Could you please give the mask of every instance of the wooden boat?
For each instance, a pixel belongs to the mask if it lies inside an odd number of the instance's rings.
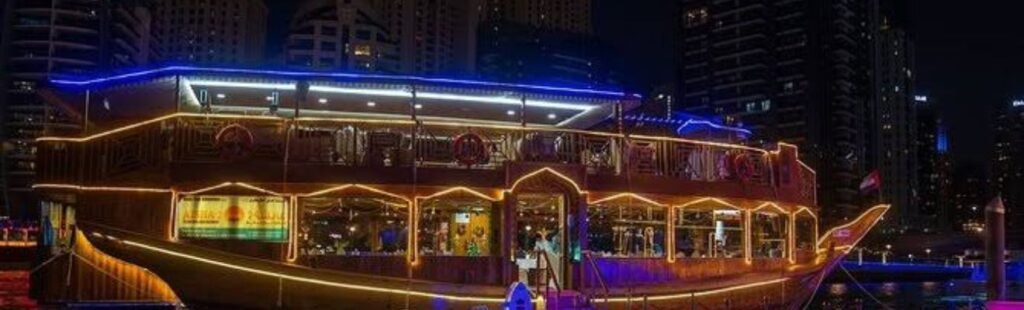
[[[869,209],[855,220],[819,234],[814,171],[799,159],[797,147],[779,142],[768,149],[726,141],[631,133],[622,116],[639,104],[638,96],[611,91],[414,77],[215,68],[169,67],[88,80],[53,80],[43,96],[78,126],[37,140],[39,169],[36,190],[43,197],[42,212],[54,232],[41,244],[55,254],[83,252],[45,273],[41,298],[54,302],[83,299],[159,302],[204,308],[489,309],[684,308],[729,308],[800,307],[832,267],[857,244],[889,208],[883,204]],[[509,294],[522,282],[530,294]]]

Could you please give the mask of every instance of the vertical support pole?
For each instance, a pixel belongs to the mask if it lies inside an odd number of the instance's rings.
[[[526,114],[527,110],[527,100],[525,94],[521,96],[520,118],[521,123],[521,127],[526,128],[527,126]]]
[[[175,114],[181,112],[181,106],[180,101],[181,95],[180,93],[181,79],[180,75],[175,74],[175,85],[173,101]]]
[[[408,233],[407,248],[408,257],[406,262],[409,267],[409,280],[411,283],[412,267],[417,263],[418,255],[416,247],[418,231],[418,199],[416,199],[418,192],[418,135],[421,127],[417,117],[417,89],[414,83],[410,89],[411,99],[409,103],[410,117],[413,123],[412,130],[410,134],[411,140],[410,144],[412,149],[410,153],[412,157],[410,161],[411,165],[412,181],[412,199],[409,208],[409,217],[407,225],[414,228]],[[401,158],[393,160],[397,165],[401,165]]]
[[[85,95],[85,104],[83,116],[83,122],[82,126],[83,136],[87,136],[89,131],[89,119],[90,115],[91,95],[91,90],[86,88]]]
[[[1000,197],[996,196],[985,208],[986,230],[985,246],[986,250],[986,288],[988,300],[993,301],[1003,300],[1006,296],[1005,243],[1005,208]]]
[[[796,244],[796,215],[795,211],[791,211],[788,215],[789,215],[788,229],[787,246],[786,245],[787,251],[788,261],[792,264],[796,263],[796,250],[795,252]]]
[[[676,210],[675,206],[667,205],[666,208],[667,208],[666,225],[666,243],[664,248],[666,252],[667,261],[672,264],[676,259],[675,255],[676,249],[674,222],[676,219]]]
[[[743,216],[744,230],[743,234],[744,252],[744,259],[747,264],[752,264],[752,224],[751,226],[752,219],[752,211],[748,209],[743,211]]]
[[[168,233],[168,239],[171,241],[177,241],[177,225],[178,227],[177,218],[177,204],[178,192],[172,188],[171,191],[171,197],[169,206]]]
[[[283,308],[283,278],[279,277],[278,278],[278,284],[276,307],[279,309]]]
[[[514,194],[510,192],[505,192],[502,211],[504,215],[503,220],[501,239],[502,270],[503,282],[507,284],[518,280],[518,270],[515,266],[515,250],[513,247],[514,237],[514,233],[516,229],[516,199]]]
[[[299,215],[300,213],[298,203],[298,197],[295,195],[290,195],[288,210],[289,215],[288,220],[289,233],[288,238],[289,238],[288,247],[286,253],[285,262],[292,263],[297,260],[298,252],[298,235]]]

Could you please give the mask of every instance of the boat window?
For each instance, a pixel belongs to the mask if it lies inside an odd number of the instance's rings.
[[[712,257],[725,258],[740,258],[744,257],[743,248],[743,218],[742,211],[726,207],[712,206],[714,207],[687,207],[678,210],[674,223],[675,231],[675,241],[676,257],[683,258],[708,258]]]
[[[809,213],[801,212],[796,215],[795,231],[796,235],[796,241],[795,249],[798,254],[803,253],[813,254],[815,247],[816,239],[815,241],[816,235],[815,230],[816,230],[814,218]]]
[[[407,245],[408,227],[407,229],[408,206],[406,202],[396,199],[372,197],[359,197],[325,198],[305,198],[300,201],[303,213],[300,229],[300,253],[306,255],[343,255],[347,256],[366,255],[404,255]]]
[[[427,256],[489,256],[496,255],[498,246],[498,230],[500,226],[500,217],[494,209],[494,203],[488,200],[475,197],[471,198],[455,197],[442,197],[424,201],[419,209],[420,219],[418,237],[419,254]]]
[[[595,255],[609,257],[664,257],[666,249],[666,232],[667,208],[642,202],[621,201],[593,205],[588,208],[588,247]]]
[[[752,230],[751,235],[752,239],[752,257],[759,258],[783,258],[786,256],[788,223],[788,214],[762,210],[753,213],[751,226]]]

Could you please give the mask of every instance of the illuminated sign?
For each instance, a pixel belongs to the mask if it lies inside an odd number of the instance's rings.
[[[921,102],[928,102],[928,97],[923,95],[915,95],[914,97],[916,101]]]
[[[1012,106],[1015,107],[1019,107],[1024,106],[1024,100],[1015,100],[1013,101],[1012,102]]]
[[[253,240],[273,242],[287,242],[287,210],[285,198],[275,196],[241,196],[219,195],[197,195],[184,197],[178,201],[178,233],[182,238]]]

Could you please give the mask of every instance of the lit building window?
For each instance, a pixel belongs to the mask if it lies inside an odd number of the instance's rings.
[[[709,15],[708,13],[708,9],[704,7],[687,10],[684,21],[687,28],[696,27],[707,23]]]
[[[356,56],[369,56],[372,54],[371,47],[367,45],[355,45],[353,49],[353,54]]]

